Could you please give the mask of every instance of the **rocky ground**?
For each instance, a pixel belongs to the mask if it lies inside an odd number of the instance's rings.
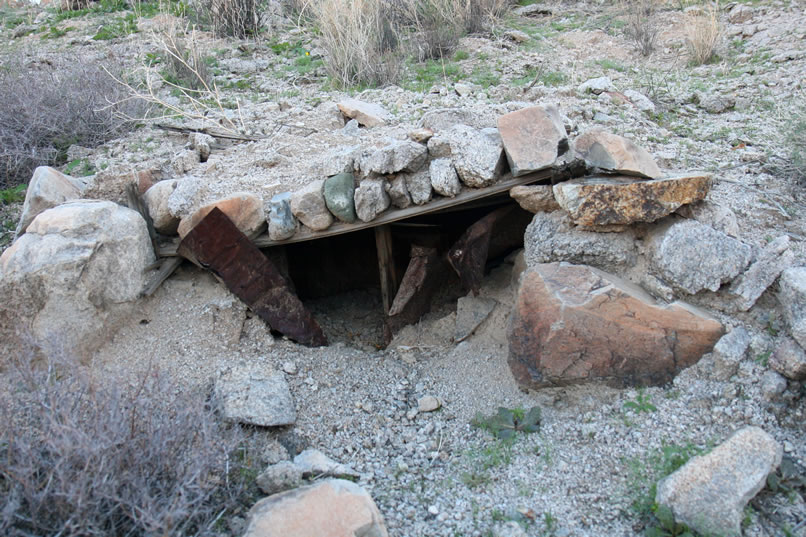
[[[91,359],[99,373],[133,380],[152,367],[170,373],[178,389],[206,389],[219,370],[237,364],[259,364],[283,371],[297,407],[295,426],[266,432],[267,462],[276,462],[276,441],[292,454],[310,446],[355,469],[385,518],[391,536],[518,535],[506,522],[518,521],[527,535],[635,535],[644,532],[651,488],[674,457],[713,447],[744,425],[759,425],[783,446],[784,454],[803,465],[806,458],[803,387],[794,381],[782,390],[766,381],[767,358],[785,333],[773,286],[748,313],[730,315],[711,310],[728,327],[744,326],[752,336],[748,353],[729,380],[714,380],[708,356],[663,387],[619,390],[596,385],[521,391],[509,371],[506,327],[514,301],[511,263],[494,268],[484,280],[481,295],[498,301],[491,315],[467,341],[453,343],[457,305],[448,292],[419,323],[402,331],[387,349],[379,349],[383,307],[373,289],[322,299],[309,303],[333,344],[313,350],[276,337],[215,279],[191,265],[184,266],[152,296],[138,302],[135,313]],[[747,20],[728,20],[728,6],[722,6],[723,38],[717,62],[690,67],[685,46],[686,12],[675,3],[659,12],[661,30],[657,52],[644,59],[624,35],[625,14],[616,7],[592,2],[552,2],[537,16],[508,16],[490,35],[465,37],[453,59],[425,65],[409,64],[396,86],[362,91],[352,96],[383,105],[394,118],[384,127],[348,131],[335,104],[349,93],[330,89],[314,36],[279,20],[267,41],[239,43],[202,34],[201,41],[228,106],[208,115],[223,114],[259,141],[221,143],[204,164],[186,156],[187,137],[148,126],[93,150],[73,152],[99,174],[97,197],[120,198],[122,180],[131,171],[151,170],[165,177],[195,176],[194,207],[234,192],[249,191],[268,198],[320,178],[335,153],[353,145],[369,146],[405,136],[428,111],[454,106],[471,111],[479,126],[494,126],[497,116],[530,104],[557,104],[572,135],[597,124],[633,140],[654,155],[665,172],[707,170],[716,177],[708,199],[736,213],[736,238],[759,249],[776,236],[789,235],[796,265],[806,265],[806,200],[802,185],[785,172],[792,116],[802,110],[806,88],[806,17],[802,1],[751,3]],[[153,31],[171,23],[171,15],[139,19],[140,32],[109,41],[90,40],[102,20],[94,15],[52,23],[46,11],[0,33],[8,48],[47,57],[66,49],[83,59],[110,57],[134,67],[159,50]],[[746,536],[803,534],[806,509],[802,491],[787,495],[764,492],[747,512]],[[470,424],[476,414],[492,415],[498,407],[530,409],[542,408],[541,430],[507,443]],[[596,77],[609,77],[609,85],[598,95],[579,86]],[[442,401],[437,411],[413,412],[427,395]],[[709,309],[717,300],[711,292],[686,298]],[[66,29],[64,35],[43,40],[38,28]],[[231,535],[243,532],[243,515],[228,521]],[[519,43],[506,35],[511,29],[523,32],[527,39]],[[183,102],[162,87],[160,98]],[[649,99],[643,109],[630,89]],[[2,207],[4,217],[19,207]]]

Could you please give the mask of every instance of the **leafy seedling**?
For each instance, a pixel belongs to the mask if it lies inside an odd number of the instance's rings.
[[[651,402],[651,398],[642,391],[644,390],[640,390],[636,397],[635,401],[628,401],[623,404],[623,408],[628,410],[630,409],[639,414],[643,412],[653,412],[658,409]]]
[[[687,526],[675,522],[674,514],[670,508],[664,505],[656,505],[653,510],[659,525],[648,528],[645,534],[648,537],[694,537],[693,533],[689,530]]]
[[[472,423],[473,425],[487,430],[496,437],[503,440],[513,439],[517,432],[533,433],[538,431],[541,419],[541,409],[538,407],[534,407],[526,413],[521,409],[510,409],[503,407],[499,407],[497,413],[491,416],[486,417],[478,414]]]

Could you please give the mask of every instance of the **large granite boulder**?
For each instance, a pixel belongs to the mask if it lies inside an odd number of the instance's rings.
[[[326,479],[314,484],[270,496],[256,503],[249,512],[249,518],[244,537],[388,537],[382,516],[370,495],[360,486],[350,481],[337,479]]]
[[[24,233],[35,217],[46,210],[57,206],[68,201],[80,199],[85,185],[79,180],[66,175],[50,167],[43,166],[36,169],[27,188],[21,216],[15,233],[19,236]]]
[[[76,200],[45,211],[33,220],[26,231],[0,258],[0,293],[3,297],[3,304],[0,308],[0,326],[6,343],[19,337],[28,338],[45,354],[61,353],[84,359],[114,333],[119,324],[131,310],[132,302],[138,298],[146,282],[146,267],[153,263],[154,256],[145,220],[137,212],[108,201]]]
[[[617,277],[587,266],[558,263],[549,263],[532,266],[523,273],[508,333],[510,349],[509,365],[518,383],[527,388],[538,388],[599,381],[615,386],[658,385],[668,382],[681,370],[697,362],[702,355],[710,351],[723,333],[722,324],[683,302],[666,306],[657,303],[641,289]]]

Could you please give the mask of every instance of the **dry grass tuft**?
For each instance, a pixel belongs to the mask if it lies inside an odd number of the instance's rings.
[[[722,35],[722,26],[719,19],[719,2],[715,4],[710,4],[702,9],[691,13],[688,18],[686,25],[686,32],[687,36],[686,43],[690,57],[690,62],[694,65],[700,65],[710,62],[715,56],[717,47],[720,43]]]
[[[321,33],[320,41],[327,54],[325,61],[327,69],[337,84],[344,87],[355,86],[377,86],[394,82],[399,72],[401,59],[395,50],[397,45],[397,33],[388,16],[388,9],[382,0],[318,0],[311,8],[315,23]]]
[[[268,2],[264,0],[200,0],[195,4],[198,15],[212,26],[216,34],[220,36],[230,36],[242,39],[250,38],[259,39],[268,11]]]

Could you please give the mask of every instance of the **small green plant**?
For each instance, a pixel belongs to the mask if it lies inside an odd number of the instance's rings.
[[[138,32],[137,19],[135,13],[129,13],[123,17],[119,17],[110,23],[103,26],[91,39],[98,41],[103,40],[110,40],[126,36]]]
[[[45,33],[40,37],[43,39],[56,39],[64,36],[70,31],[74,30],[75,28],[70,26],[63,28],[59,28],[55,26],[51,25]]]
[[[689,443],[684,445],[672,444],[667,444],[658,449],[650,451],[645,457],[627,460],[626,462],[629,472],[629,484],[630,494],[633,498],[631,507],[640,517],[648,517],[653,514],[658,481],[674,472],[695,456],[701,455],[708,451],[693,444]]]
[[[765,352],[760,354],[755,358],[755,362],[762,366],[766,368],[768,365],[768,360],[772,353],[772,351],[767,351]]]
[[[487,473],[479,472],[464,472],[461,476],[461,482],[470,489],[480,488],[490,483],[491,479]]]
[[[65,166],[64,172],[69,175],[82,177],[92,175],[95,173],[95,168],[87,159],[74,159]]]
[[[21,184],[14,187],[4,189],[0,189],[0,203],[5,204],[18,203],[24,201],[26,192],[27,185]]]
[[[645,533],[646,537],[694,537],[693,533],[689,530],[687,526],[675,522],[674,515],[670,508],[664,505],[654,505],[653,511],[658,524],[648,528]]]
[[[781,492],[790,495],[794,493],[806,491],[806,469],[798,465],[797,462],[788,456],[784,456],[778,470],[768,475],[767,480],[767,486],[771,492],[775,494]]]
[[[469,53],[463,50],[459,50],[454,53],[453,60],[459,62],[457,61],[462,61],[467,59],[470,57]]]
[[[633,410],[637,413],[640,414],[644,412],[653,412],[658,409],[652,404],[650,396],[646,395],[642,388],[636,396],[635,401],[626,401],[623,405],[624,410]]]
[[[471,423],[475,426],[486,430],[498,438],[504,440],[514,439],[517,432],[531,433],[538,432],[541,420],[541,409],[538,407],[534,407],[527,412],[520,408],[510,409],[503,407],[499,407],[497,413],[487,417],[477,414]]]

